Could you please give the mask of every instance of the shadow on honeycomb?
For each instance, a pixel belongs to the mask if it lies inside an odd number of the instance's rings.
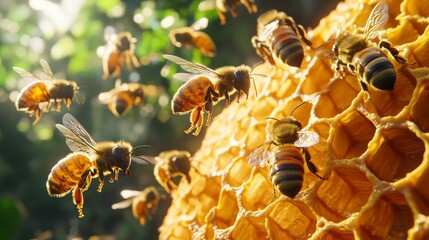
[[[403,1],[388,0],[390,17],[382,37],[390,41],[411,64],[404,66],[394,63],[398,74],[394,90],[386,92],[370,89],[371,99],[367,101],[366,94],[362,92],[355,76],[347,74],[344,78],[335,77],[328,60],[315,57],[307,59],[300,71],[285,67],[275,69],[267,63],[256,70],[267,77],[266,81],[257,81],[259,97],[252,96],[239,104],[233,103],[217,117],[209,128],[201,149],[193,156],[203,162],[200,171],[203,175],[192,172],[192,182],[181,181],[178,191],[173,192],[173,202],[160,229],[160,239],[382,239],[429,239],[429,68],[429,2],[417,0]],[[308,129],[316,132],[322,137],[318,144],[309,148],[313,161],[326,181],[317,178],[306,169],[302,191],[293,199],[275,195],[266,168],[250,167],[247,163],[247,155],[266,140],[266,132],[271,123],[264,118],[268,116],[279,118],[287,116],[295,106],[304,101],[310,102],[294,112],[294,116]],[[363,27],[376,1],[349,1],[338,4],[337,9],[320,21],[319,26],[308,33],[315,46],[319,46],[335,35],[337,28],[352,31],[354,24]],[[314,51],[307,50],[307,54],[314,56]]]

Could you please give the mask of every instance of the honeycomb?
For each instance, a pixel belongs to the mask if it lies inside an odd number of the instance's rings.
[[[370,98],[361,90],[356,76],[347,73],[343,76],[334,73],[329,60],[316,57],[314,49],[307,49],[302,68],[274,67],[265,62],[254,71],[268,77],[256,80],[259,96],[251,95],[248,100],[233,103],[215,118],[208,129],[201,147],[192,157],[203,163],[199,165],[199,173],[191,171],[192,182],[181,181],[177,190],[172,192],[172,203],[160,229],[160,239],[398,239],[429,239],[429,187],[424,185],[429,183],[429,106],[429,68],[424,67],[429,64],[429,2],[417,0],[389,0],[389,19],[382,34],[383,38],[391,42],[409,62],[405,66],[392,61],[398,74],[394,91],[380,91],[370,87]],[[252,167],[247,164],[247,156],[267,139],[267,131],[273,124],[264,118],[269,116],[279,118],[289,116],[293,108],[303,101],[308,102],[294,112],[293,116],[302,123],[304,129],[318,132],[321,142],[309,148],[312,160],[326,180],[319,179],[305,167],[303,187],[300,193],[293,199],[274,193],[268,168]],[[353,32],[364,26],[371,11],[377,2],[364,0],[349,0],[338,4],[337,8],[320,21],[319,26],[307,33],[316,47],[320,46],[336,36],[337,29]]]

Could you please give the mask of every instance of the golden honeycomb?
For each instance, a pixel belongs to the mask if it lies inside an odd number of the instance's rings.
[[[370,87],[370,97],[360,89],[356,76],[347,73],[343,76],[334,73],[329,60],[316,57],[314,49],[306,49],[307,57],[301,69],[285,67],[273,67],[267,63],[258,67],[255,71],[268,77],[257,79],[258,96],[252,95],[248,99],[233,103],[215,118],[208,129],[200,150],[192,157],[199,161],[199,173],[191,171],[192,182],[181,181],[177,190],[172,192],[172,203],[160,229],[160,239],[395,239],[429,239],[429,67],[429,7],[429,2],[418,0],[389,0],[389,19],[381,36],[393,44],[409,62],[404,66],[393,61],[398,74],[394,91],[380,91]],[[293,116],[302,123],[305,129],[317,132],[321,138],[319,143],[309,148],[313,162],[327,180],[318,179],[306,167],[302,191],[293,199],[274,193],[268,174],[268,168],[252,167],[247,164],[247,156],[257,147],[266,141],[267,131],[273,123],[264,118],[268,116],[279,118],[289,116],[293,108],[303,101],[308,102],[294,112]],[[361,0],[349,0],[338,4],[336,9],[320,21],[319,26],[307,33],[316,47],[320,46],[334,37],[338,29],[352,32],[365,26],[366,20],[377,1]]]

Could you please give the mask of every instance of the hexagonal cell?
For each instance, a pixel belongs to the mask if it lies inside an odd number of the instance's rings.
[[[364,173],[357,169],[351,168],[339,167],[334,169],[328,180],[324,181],[317,190],[316,197],[313,204],[314,208],[320,215],[333,222],[339,222],[347,218],[352,214],[360,211],[362,206],[366,204],[372,191],[372,185],[367,178]]]
[[[410,184],[409,188],[412,195],[412,200],[414,201],[417,208],[418,212],[425,215],[429,215],[429,190],[428,186],[429,180],[429,167],[427,164],[423,164],[416,169],[416,170],[411,173],[407,175],[407,180]],[[425,154],[426,161],[429,158],[428,153]]]
[[[423,141],[416,136],[415,134],[408,129],[404,128],[391,128],[389,129],[380,129],[376,134],[373,140],[368,145],[369,152],[365,162],[369,170],[377,176],[380,180],[391,182],[398,180],[406,176],[406,174],[412,171],[421,164],[423,159],[424,145]]]
[[[315,115],[319,118],[328,118],[333,117],[342,112],[349,107],[353,99],[357,96],[358,92],[352,87],[350,85],[345,79],[335,79],[330,86],[330,90],[322,93],[318,102],[315,108]],[[345,78],[349,78],[353,76],[348,76]]]
[[[411,0],[406,0],[408,1],[404,1],[403,5],[404,9],[405,12],[410,15],[417,15],[422,17],[429,17],[429,3],[425,1]]]
[[[288,97],[294,93],[299,83],[299,79],[297,79],[292,75],[288,72],[284,72],[278,69],[277,71],[278,79],[281,79],[281,81],[272,81],[270,84],[269,88],[271,92],[270,95],[272,96],[276,99],[284,99]]]
[[[421,131],[425,132],[429,132],[429,109],[427,105],[429,101],[429,80],[425,78],[425,80],[421,82],[415,92],[416,95],[410,105],[411,106],[410,113],[410,120],[417,124]],[[428,73],[426,74],[429,74],[429,70],[427,69],[426,69]]]
[[[407,19],[401,19],[400,24],[394,28],[386,30],[386,37],[394,46],[415,41],[424,31],[427,25],[427,24],[420,22],[416,19],[412,19],[411,18]],[[412,58],[407,61],[413,62]]]
[[[322,91],[328,84],[333,74],[329,60],[317,58],[310,62],[309,67],[308,73],[306,73],[306,77],[302,85],[302,92],[305,94],[311,94]]]
[[[312,108],[312,104],[308,102],[304,103],[301,99],[294,99],[281,106],[273,111],[274,116],[270,116],[278,119],[282,119],[291,116],[300,122],[303,127],[305,127],[308,123],[310,117],[310,113]]]
[[[410,43],[408,46],[411,52],[410,51],[410,55],[414,58],[410,60],[417,64],[413,67],[422,67],[426,66],[429,61],[429,57],[427,53],[429,50],[429,29],[427,28],[426,28],[423,34],[415,41]]]
[[[359,156],[366,151],[369,141],[372,139],[375,132],[375,127],[371,121],[367,119],[365,115],[357,111],[348,111],[336,124],[333,131],[330,139],[332,147],[332,152],[334,156],[338,159],[351,158]]]
[[[254,211],[264,209],[267,205],[271,203],[274,198],[274,187],[271,182],[268,178],[267,179],[268,175],[267,171],[264,171],[264,175],[257,171],[255,173],[251,178],[251,182],[245,184],[241,197],[242,206],[246,209],[244,210]],[[273,191],[267,190],[269,189],[273,189]],[[261,191],[262,188],[265,191]],[[255,170],[260,170],[259,168]]]
[[[304,203],[296,201],[277,201],[265,221],[265,225],[270,239],[304,239],[308,238],[312,234],[313,234],[316,228],[316,218],[308,207]]]
[[[408,231],[414,224],[413,214],[404,197],[401,193],[397,192],[388,193],[379,198],[371,208],[361,214],[358,220],[359,222],[357,231],[361,239],[407,239]]]
[[[238,187],[242,185],[250,176],[252,168],[247,162],[247,159],[240,159],[236,161],[235,161],[226,176],[226,180],[227,184],[233,187]]]
[[[236,217],[239,211],[237,201],[235,194],[235,192],[222,190],[220,194],[219,200],[214,215],[214,223],[218,229],[225,229],[233,225],[236,220]]]
[[[325,232],[320,238],[320,240],[355,240],[354,235],[352,231],[344,229],[345,228],[340,228],[336,229],[330,229]]]
[[[261,232],[261,228],[257,227],[261,225],[263,226],[263,218],[244,218],[244,217],[239,219],[230,235],[231,236],[221,236],[225,238],[221,238],[224,239],[246,239],[253,240],[266,239],[266,234],[265,232]],[[258,222],[254,221],[259,221],[259,224]],[[220,239],[220,236],[216,236],[219,237]]]

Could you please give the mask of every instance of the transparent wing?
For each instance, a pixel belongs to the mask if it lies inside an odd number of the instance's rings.
[[[201,74],[185,73],[175,73],[173,76],[173,78],[179,80],[183,81],[187,81],[195,77],[196,76]]]
[[[31,80],[37,79],[40,80],[39,78],[35,76],[31,73],[22,68],[14,66],[13,69],[16,72],[23,78]]]
[[[127,199],[125,200],[124,200],[120,202],[116,203],[112,205],[112,209],[123,209],[128,207],[132,205],[133,199]]]
[[[122,190],[120,194],[121,194],[121,196],[125,199],[133,198],[141,195],[143,191],[131,190],[125,189],[127,190]]]
[[[250,166],[259,166],[261,167],[265,165],[269,160],[272,153],[269,149],[271,144],[270,142],[267,142],[258,147],[249,154],[247,161]]]
[[[40,64],[42,67],[43,72],[47,74],[48,76],[52,78],[53,77],[53,73],[50,66],[46,60],[42,59],[39,60]]]
[[[108,92],[103,92],[98,95],[98,99],[101,103],[106,104],[108,104],[110,101],[112,97],[112,93],[110,91]]]
[[[88,152],[97,151],[94,147],[96,143],[89,134],[78,121],[78,120],[68,113],[63,116],[63,125],[59,124],[56,124],[56,128],[66,137],[66,143],[70,149],[70,150],[74,152],[79,151]]]
[[[191,28],[196,31],[202,30],[206,28],[207,28],[208,24],[208,18],[204,17],[199,19],[191,25]]]
[[[319,135],[315,132],[309,131],[299,131],[298,133],[299,137],[297,141],[294,142],[294,146],[302,148],[309,147],[314,145],[318,143],[320,138],[319,139]]]
[[[181,66],[181,68],[190,73],[207,75],[213,77],[220,77],[220,75],[215,71],[203,65],[198,63],[194,63],[181,58],[173,55],[165,54],[163,56],[164,58],[173,62]]]
[[[278,19],[266,25],[263,31],[258,36],[260,41],[265,41],[268,37],[279,25],[279,21]]]
[[[367,39],[372,39],[376,37],[379,33],[379,32],[384,26],[387,23],[389,15],[388,13],[389,7],[387,3],[385,2],[379,2],[374,8],[371,13],[366,23],[364,34]]]

